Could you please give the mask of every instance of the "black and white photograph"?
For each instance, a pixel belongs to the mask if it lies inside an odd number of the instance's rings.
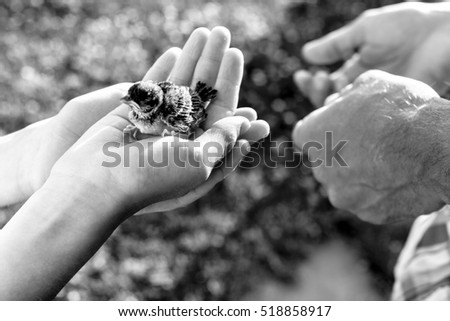
[[[217,317],[223,314],[170,314],[169,307],[186,307],[214,301],[216,305],[248,302],[252,318],[335,317],[341,301],[450,301],[450,190],[450,2],[426,1],[366,0],[213,0],[1,0],[0,13],[0,309],[24,301],[50,301],[56,305],[69,301],[117,302],[110,313],[124,317],[137,313],[118,302],[147,301],[146,317]],[[251,317],[236,308],[234,317]],[[162,303],[155,311],[149,301]],[[382,314],[383,305],[371,308]]]

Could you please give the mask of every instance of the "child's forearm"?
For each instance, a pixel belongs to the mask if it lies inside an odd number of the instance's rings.
[[[26,200],[32,193],[30,183],[33,175],[31,167],[39,148],[39,142],[44,122],[40,122],[8,135],[0,137],[0,207],[20,202]]]
[[[99,195],[92,186],[88,186],[83,182],[68,182],[64,180],[50,178],[41,189],[36,192],[15,215],[0,233],[0,300],[25,300],[52,299],[70,279],[102,245],[114,230],[124,219],[119,206],[109,199],[107,195]]]

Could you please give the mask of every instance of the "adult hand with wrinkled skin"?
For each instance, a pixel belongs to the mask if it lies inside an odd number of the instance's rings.
[[[313,73],[306,70],[298,71],[295,75],[294,79],[301,92],[310,99],[315,106],[320,107],[328,95],[343,88],[361,74],[370,69],[377,69],[422,81],[431,86],[441,95],[449,91],[450,85],[448,78],[450,71],[450,12],[450,3],[429,3],[409,2],[367,10],[352,22],[343,27],[305,45],[302,50],[305,60],[312,64],[323,65],[343,61],[342,67],[330,74],[324,71]]]
[[[316,110],[297,124],[293,133],[294,144],[301,150],[308,146],[308,142],[315,141],[325,146],[325,132],[332,132],[334,147],[339,140],[348,141],[339,153],[348,166],[341,166],[334,160],[332,166],[320,165],[312,169],[315,177],[325,187],[331,203],[336,207],[350,211],[367,221],[375,223],[387,223],[432,212],[449,202],[450,185],[447,181],[450,164],[450,147],[447,142],[450,137],[450,102],[441,98],[432,88],[418,81],[378,71],[368,71],[360,76],[325,106]],[[310,161],[325,159],[325,149],[310,148],[308,152]]]

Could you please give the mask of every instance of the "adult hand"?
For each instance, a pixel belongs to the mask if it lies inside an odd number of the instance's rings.
[[[310,63],[320,65],[344,61],[343,67],[330,75],[324,71],[320,71],[314,74],[304,70],[297,72],[294,78],[300,90],[317,106],[321,106],[328,95],[334,91],[338,91],[350,83],[359,75],[369,69],[379,69],[395,74],[408,77],[422,81],[434,88],[441,95],[448,91],[450,84],[447,80],[450,73],[450,15],[450,3],[429,4],[415,2],[392,5],[366,11],[353,22],[319,39],[307,43],[303,48],[304,58]]]
[[[297,147],[305,153],[309,152],[309,158],[314,175],[324,186],[331,202],[336,207],[350,211],[367,221],[375,223],[385,223],[432,212],[449,202],[450,189],[447,180],[450,161],[448,145],[450,115],[449,102],[443,99],[430,87],[418,81],[378,71],[368,71],[360,76],[324,107],[318,109],[299,122],[294,129],[293,138]]]
[[[238,49],[229,49],[229,31],[222,27],[211,30],[200,28],[193,32],[174,65],[156,62],[144,78],[156,81],[169,80],[179,85],[191,85],[201,81],[214,86],[218,91],[218,96],[208,108],[208,117],[203,132],[193,141],[172,137],[146,137],[136,142],[124,142],[123,129],[130,124],[128,117],[128,107],[124,105],[118,107],[90,128],[66,154],[55,164],[50,177],[63,177],[70,181],[86,182],[100,197],[104,196],[129,215],[149,205],[153,205],[151,210],[162,210],[186,204],[186,200],[192,201],[206,193],[210,189],[228,173],[236,167],[248,148],[249,142],[259,140],[268,134],[268,126],[266,122],[256,120],[256,114],[251,108],[244,108],[236,111],[239,89],[243,71],[243,55]],[[208,180],[215,166],[234,146],[235,148],[227,167],[222,167]],[[119,166],[109,166],[111,159],[108,155],[120,158]],[[163,167],[147,161],[164,162]],[[131,160],[129,166],[122,164],[127,159]],[[195,189],[194,193],[186,194]],[[180,166],[179,160],[184,161]]]

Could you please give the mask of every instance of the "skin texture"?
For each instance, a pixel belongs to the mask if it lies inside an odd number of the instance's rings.
[[[116,106],[118,99],[124,95],[129,85],[114,86],[74,99],[55,117],[34,127],[1,139],[0,148],[9,156],[20,156],[25,140],[24,133],[34,133],[47,139],[44,128],[56,132],[54,141],[41,141],[39,148],[29,150],[34,162],[14,163],[7,157],[0,158],[1,167],[12,173],[5,184],[12,182],[23,166],[28,166],[29,178],[21,177],[23,181],[11,190],[3,189],[3,203],[35,192],[2,230],[0,236],[0,300],[51,299],[98,249],[121,222],[147,206],[146,212],[160,211],[189,203],[206,193],[237,166],[248,148],[249,142],[259,140],[268,134],[268,123],[256,120],[256,112],[250,108],[236,109],[244,59],[239,50],[229,48],[229,31],[219,26],[211,31],[201,28],[194,31],[182,51],[175,49],[169,50],[152,66],[144,78],[159,81],[168,79],[180,85],[188,85],[193,81],[203,80],[213,84],[223,94],[218,96],[217,103],[209,105],[210,123],[197,133],[196,141],[179,140],[174,137],[143,137],[131,143],[123,142],[123,131],[129,123],[127,105]],[[115,152],[123,156],[130,152],[130,166],[102,167],[110,159],[102,150],[107,143],[113,143]],[[140,165],[137,144],[141,144],[144,156],[152,155],[155,160],[167,159],[168,163],[166,167],[155,167],[148,164]],[[176,152],[183,158],[195,157],[200,164],[181,166],[175,163]],[[224,160],[233,166],[215,168],[215,164],[232,149],[239,150]],[[91,113],[86,122],[84,115],[99,106],[103,108]],[[163,149],[166,142],[174,144],[167,150]],[[212,143],[214,153],[207,153]]]
[[[340,61],[344,62],[341,68],[331,74],[324,71],[313,73],[303,70],[296,73],[294,79],[302,93],[310,99],[315,106],[322,106],[326,97],[330,94],[341,89],[354,80],[357,76],[370,69],[379,69],[391,73],[416,79],[424,82],[432,87],[441,95],[448,93],[450,85],[447,80],[450,73],[450,36],[450,4],[446,3],[429,4],[421,3],[403,3],[366,11],[354,21],[343,27],[319,39],[307,43],[303,48],[303,57],[310,63],[320,65],[330,64]]]
[[[309,115],[296,125],[293,134],[294,143],[301,151],[308,142],[314,141],[326,146],[325,131],[333,132],[333,146],[340,140],[348,141],[339,153],[349,166],[340,166],[335,160],[331,166],[323,165],[313,168],[314,177],[323,184],[333,205],[352,212],[367,221],[374,223],[388,223],[432,212],[449,202],[450,191],[447,181],[449,164],[450,164],[448,140],[450,136],[450,102],[441,98],[432,88],[421,82],[411,79],[393,75],[380,71],[368,71],[357,78],[353,85],[348,86],[324,106]],[[311,148],[307,151],[311,160],[326,159],[324,149]]]

